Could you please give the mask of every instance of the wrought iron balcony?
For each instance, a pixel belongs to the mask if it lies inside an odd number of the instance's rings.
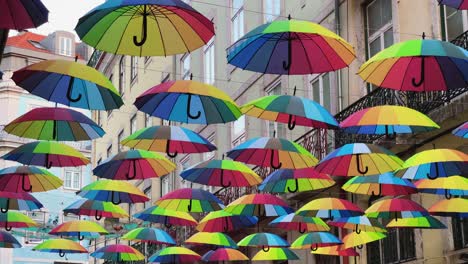
[[[458,36],[450,42],[452,42],[454,44],[464,48],[464,49],[468,49],[468,31],[465,31],[465,32]]]

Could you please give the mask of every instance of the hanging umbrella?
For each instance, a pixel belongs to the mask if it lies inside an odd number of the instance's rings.
[[[97,200],[79,199],[63,209],[64,214],[73,213],[71,214],[79,215],[94,216],[97,221],[101,220],[102,217],[111,218],[124,218],[129,216],[124,209],[110,202],[99,201]]]
[[[392,220],[386,225],[389,228],[412,228],[433,229],[446,229],[447,227],[441,222],[437,219],[431,216],[420,216],[422,217],[409,218],[399,219],[398,221]]]
[[[282,247],[289,247],[289,243],[286,240],[275,234],[269,233],[255,233],[245,237],[237,243],[238,246],[251,247],[260,247],[264,250],[262,251],[268,252],[271,248]]]
[[[145,256],[140,252],[132,247],[126,245],[116,244],[112,244],[114,245],[105,246],[98,249],[95,252],[91,253],[91,256],[98,259],[106,259],[104,260],[119,262],[140,261],[145,259]]]
[[[12,79],[19,86],[31,93],[50,101],[73,107],[94,110],[108,110],[117,109],[124,104],[119,93],[108,78],[94,68],[76,62],[63,60],[46,60],[25,67],[14,72]]]
[[[440,128],[438,125],[427,116],[416,110],[407,107],[392,105],[381,105],[360,110],[352,114],[340,123],[340,128],[346,132],[356,134],[381,134],[389,135],[424,132]]]
[[[71,240],[65,239],[49,239],[37,245],[31,250],[36,251],[52,253],[58,253],[60,257],[64,257],[66,255],[64,254],[83,253],[88,253],[88,252],[83,246],[78,243]]]
[[[362,248],[362,245],[385,238],[387,236],[383,233],[377,232],[367,232],[363,231],[359,233],[353,232],[349,233],[343,237],[343,248],[346,249],[355,247]]]
[[[225,188],[230,187],[247,187],[260,184],[262,180],[258,174],[241,162],[221,159],[223,160],[214,160],[204,161],[194,165],[182,171],[180,175],[182,178],[191,182],[212,186],[220,186]]]
[[[285,139],[279,138],[260,137],[251,139],[239,145],[227,152],[227,156],[231,159],[249,164],[266,167],[271,167],[274,169],[278,169],[282,168],[287,169],[294,169],[309,168],[316,165],[318,161],[311,153],[297,143],[289,141]]]
[[[302,97],[286,95],[270,95],[252,101],[242,106],[241,110],[244,114],[265,120],[288,124],[288,129],[293,130],[296,125],[319,128],[330,129],[338,129],[338,124],[334,117],[322,106],[318,103],[309,99]]]
[[[405,161],[400,172],[398,174],[404,178],[413,180],[426,179],[435,179],[439,177],[447,177],[455,175],[464,175],[468,174],[468,155],[460,151],[452,149],[433,149],[420,152],[414,155]]]
[[[458,196],[468,196],[468,178],[461,176],[449,176],[451,177],[439,178],[433,180],[427,179],[418,180],[414,183],[420,193],[430,193],[434,194],[443,195],[448,199],[452,198],[453,195]]]
[[[56,189],[62,186],[63,182],[62,180],[48,171],[47,170],[32,166],[16,166],[12,167],[8,167],[0,170],[0,192],[15,192],[19,193],[32,192],[43,192],[51,190]]]
[[[168,193],[157,200],[154,204],[162,208],[177,211],[194,213],[198,213],[215,211],[223,209],[225,204],[215,196],[209,192],[201,189],[183,188]]]
[[[386,172],[393,171],[401,168],[403,161],[393,153],[386,149],[376,145],[360,143],[350,143],[352,144],[347,144],[335,150],[326,156],[316,167],[317,172],[326,173],[335,176],[349,176],[372,175],[382,174]]]
[[[4,231],[0,231],[0,248],[21,248],[22,246],[18,240],[12,235],[9,233]]]
[[[61,236],[65,236],[76,237],[80,240],[87,238],[95,238],[101,235],[109,234],[103,227],[96,223],[91,221],[83,220],[77,220],[65,222],[57,226],[50,231],[49,234],[54,235]]]
[[[314,232],[310,233],[304,234],[299,237],[291,244],[290,248],[295,249],[311,249],[311,251],[316,251],[320,247],[324,247],[342,244],[343,243],[339,238],[332,234],[327,232]]]
[[[43,208],[43,205],[33,196],[26,192],[20,192],[22,193],[14,192],[0,192],[0,212],[5,213],[9,211],[7,210],[30,211],[37,210]]]
[[[468,1],[466,0],[438,0],[439,4],[447,5],[448,6],[461,10],[468,10]]]
[[[325,219],[329,219],[333,221],[336,218],[356,216],[362,215],[364,212],[359,207],[352,203],[348,201],[343,199],[335,198],[327,197],[329,198],[321,198],[313,200],[306,204],[296,211],[297,215],[312,217],[319,217]]]
[[[285,215],[293,212],[293,209],[289,207],[285,201],[279,197],[274,195],[268,194],[256,193],[258,194],[249,194],[242,196],[234,201],[227,205],[224,211],[237,215],[264,216],[276,216]]]
[[[206,84],[190,80],[167,81],[146,91],[135,99],[134,104],[139,110],[148,114],[162,119],[179,122],[193,124],[207,124],[227,123],[237,120],[242,114],[236,103],[225,93],[221,90],[211,85]],[[183,112],[181,109],[187,109]]]
[[[252,261],[272,261],[299,260],[299,258],[294,252],[287,248],[271,248],[270,250],[266,252],[262,250],[256,253],[252,259]]]
[[[342,187],[342,189],[348,192],[360,194],[370,195],[377,196],[387,196],[406,195],[411,194],[419,192],[418,191],[413,183],[406,179],[402,179],[394,176],[393,172],[388,172],[383,174],[370,176],[356,176],[346,182]]]
[[[385,218],[387,219],[394,218],[397,222],[399,218],[411,218],[415,217],[426,216],[429,214],[427,210],[417,203],[411,200],[400,198],[391,198],[378,201],[371,205],[365,212],[366,216],[372,218]]]
[[[173,245],[177,244],[176,243],[172,237],[166,232],[163,230],[155,228],[135,228],[137,229],[133,229],[127,233],[123,236],[122,235],[122,239],[127,240],[146,243]]]
[[[101,178],[105,178],[115,180],[141,180],[160,177],[170,173],[176,169],[176,165],[165,157],[157,153],[143,150],[130,150],[128,151],[120,152],[102,163],[93,169],[93,174]]]
[[[468,83],[468,65],[466,62],[468,59],[468,51],[460,47],[448,42],[436,40],[424,40],[425,33],[422,40],[411,40],[395,44],[378,53],[361,66],[358,73],[365,81],[381,87],[404,91],[415,91],[419,92],[434,91],[444,91],[456,88],[466,87]]]
[[[49,11],[40,0],[2,0],[0,3],[1,8],[0,13],[0,29],[9,29],[22,30],[30,28],[36,28],[48,21],[48,15]]]
[[[290,75],[301,75],[334,71],[348,66],[355,59],[355,53],[353,47],[343,39],[329,30],[318,24],[306,21],[292,20],[279,20],[259,26],[242,37],[227,50],[228,54],[227,57],[228,63],[240,68],[252,71],[271,74]]]
[[[249,259],[247,256],[238,250],[230,248],[217,248],[219,249],[209,251],[202,256],[202,261],[207,262],[212,262],[237,261],[248,261]]]
[[[453,198],[449,200],[442,200],[438,202],[431,206],[428,210],[431,215],[450,217],[467,218],[468,216],[468,199],[462,198]]]
[[[111,202],[116,205],[122,203],[142,203],[146,202],[150,200],[145,194],[132,184],[126,181],[103,180],[99,180],[91,183],[83,187],[77,194],[82,197],[87,199]]]
[[[4,130],[9,133],[21,137],[43,140],[70,141],[80,141],[96,139],[104,135],[105,131],[93,121],[81,113],[71,109],[66,108],[42,107],[33,109],[25,114],[12,121],[4,127]]]
[[[22,228],[33,227],[37,226],[37,223],[36,223],[29,217],[19,212],[10,210],[9,212],[3,213],[0,214],[0,226],[3,226],[6,231],[10,231],[13,228]]]
[[[174,158],[180,153],[199,153],[210,152],[217,149],[214,145],[200,135],[191,130],[182,127],[174,126],[154,126],[139,130],[123,140],[121,144],[128,147],[133,148],[166,153],[169,157]]]
[[[193,235],[187,239],[186,239],[184,243],[187,244],[211,245],[222,247],[237,248],[237,246],[235,242],[232,238],[225,234],[218,232],[198,232]]]
[[[466,122],[455,129],[452,133],[455,135],[466,139],[467,137],[468,139],[468,121]]]
[[[242,215],[235,215],[222,210],[217,211],[211,212],[204,217],[199,223],[196,228],[199,232],[228,232],[241,229],[247,227],[254,226],[258,222],[258,218],[254,216]]]
[[[155,223],[159,223],[163,224],[167,227],[173,226],[196,226],[197,222],[189,213],[177,211],[168,210],[157,206],[152,206],[138,213],[133,216],[134,217],[141,220],[150,222]]]
[[[157,251],[148,259],[148,263],[194,263],[201,260],[201,256],[195,252],[189,249],[181,247],[167,247]]]
[[[347,257],[354,256],[359,256],[359,255],[356,250],[352,248],[345,249],[344,250],[342,245],[336,245],[338,246],[320,247],[315,251],[311,251],[312,254],[328,255],[337,256],[343,256]]]
[[[328,175],[323,173],[319,173],[313,168],[306,168],[304,169],[284,169],[276,170],[265,178],[261,185],[258,187],[260,191],[264,192],[277,193],[292,193],[316,190],[321,189],[327,188],[333,186],[336,182]]]
[[[278,228],[284,230],[291,230],[296,231],[300,233],[322,231],[329,231],[330,227],[320,218],[316,217],[306,217],[298,215],[291,213],[291,214],[279,216],[271,222],[268,225],[274,228]]]
[[[347,217],[335,219],[327,223],[330,225],[335,226],[346,229],[350,229],[357,233],[361,233],[362,231],[367,232],[388,232],[376,219],[371,219],[366,216],[355,216],[353,217]]]

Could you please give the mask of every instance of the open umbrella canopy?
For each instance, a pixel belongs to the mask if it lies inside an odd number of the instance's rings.
[[[398,219],[397,221],[394,219],[389,222],[386,226],[389,228],[411,228],[432,229],[445,229],[447,228],[442,222],[435,218],[431,216],[420,216],[422,217],[408,218]]]
[[[200,260],[201,256],[195,252],[189,249],[181,247],[166,247],[158,251],[148,258],[148,262],[153,263],[194,263]]]
[[[272,74],[302,75],[306,74],[330,72],[346,67],[355,59],[355,53],[353,47],[338,35],[318,24],[306,21],[294,20],[278,20],[259,26],[243,36],[227,50],[227,54],[228,63],[240,68],[251,71]]]
[[[329,221],[328,224],[332,226],[335,226],[346,229],[350,229],[357,233],[363,232],[387,232],[387,230],[380,223],[380,222],[375,219],[371,219],[366,216],[354,216],[352,217],[347,217],[335,219],[333,221]]]
[[[456,196],[468,196],[468,178],[461,176],[449,176],[451,177],[439,178],[433,180],[427,179],[418,180],[414,183],[420,193],[429,193],[441,195],[445,195],[447,199],[455,195]]]
[[[328,175],[323,173],[319,173],[313,168],[306,168],[304,169],[282,169],[276,170],[272,173],[266,177],[259,187],[259,190],[263,192],[278,193],[291,193],[308,191],[322,189],[330,187],[334,185],[335,181]]]
[[[290,248],[295,249],[310,249],[315,252],[319,247],[324,247],[329,246],[338,245],[343,243],[339,238],[332,234],[327,232],[312,232],[310,233],[304,234],[299,237],[292,243]]]
[[[367,232],[363,231],[359,233],[353,232],[349,233],[343,237],[343,248],[346,249],[355,247],[359,247],[365,244],[385,238],[387,236],[383,233],[377,232]]]
[[[227,235],[220,232],[198,232],[193,235],[187,239],[186,239],[184,243],[189,244],[210,245],[212,245],[222,247],[237,248],[237,246],[235,242],[232,238]]]
[[[353,256],[360,256],[354,248],[343,249],[343,245],[337,245],[335,246],[324,247],[320,247],[316,250],[310,252],[313,254],[325,255],[340,256],[344,256],[348,257]]]
[[[270,95],[252,101],[242,106],[241,110],[244,114],[266,120],[288,124],[288,127],[291,131],[297,125],[311,127],[330,129],[338,129],[338,124],[334,117],[322,106],[318,103],[309,99],[302,97],[286,95]]]
[[[52,235],[63,236],[78,237],[79,240],[83,240],[85,238],[95,238],[100,235],[108,234],[108,230],[107,232],[102,226],[97,223],[91,221],[85,220],[77,220],[65,222],[57,226],[48,233]]]
[[[287,248],[272,248],[267,251],[261,250],[255,254],[252,258],[252,261],[276,261],[295,260],[299,260],[299,257],[291,250]]]
[[[4,213],[11,209],[11,210],[26,211],[31,211],[43,208],[43,204],[30,194],[26,192],[6,192],[2,191],[0,194],[0,213]]]
[[[10,231],[13,228],[24,228],[33,227],[37,226],[37,223],[35,222],[29,217],[19,212],[10,210],[9,212],[3,213],[0,214],[0,227],[3,227],[6,231]]]
[[[174,239],[165,231],[157,228],[136,228],[131,230],[123,236],[122,235],[122,239],[127,240],[139,242],[160,244],[175,245],[176,243]]]
[[[321,198],[313,200],[306,204],[296,211],[297,215],[312,217],[316,217],[333,220],[337,218],[356,216],[362,215],[364,211],[354,204],[348,201],[343,199],[335,198],[327,197],[329,198]]]
[[[168,193],[157,200],[155,203],[159,207],[175,211],[198,213],[216,211],[223,209],[225,204],[215,196],[209,192],[201,189],[181,188]]]
[[[88,251],[80,244],[74,241],[66,239],[49,239],[35,246],[32,250],[35,251],[54,253],[58,253],[62,257],[66,255],[64,254],[77,253],[88,253]]]
[[[264,216],[276,216],[285,215],[293,212],[293,209],[289,207],[285,201],[279,197],[274,195],[268,194],[256,193],[258,194],[250,194],[244,195],[227,205],[224,211],[237,215]]]
[[[361,66],[358,73],[364,80],[378,86],[403,91],[415,91],[419,92],[432,91],[444,91],[457,88],[466,87],[468,83],[468,51],[460,47],[448,42],[436,40],[425,40],[423,35],[423,40],[411,40],[394,44],[378,53]]]
[[[228,232],[252,226],[258,222],[258,218],[254,216],[244,215],[235,215],[222,210],[217,211],[211,212],[204,217],[199,223],[196,228],[199,232]]]
[[[0,13],[0,29],[9,29],[22,30],[30,28],[35,28],[40,26],[48,21],[48,15],[49,11],[40,0],[2,0],[0,3],[1,8]]]
[[[77,194],[82,197],[87,199],[111,202],[116,205],[122,203],[142,203],[146,202],[150,200],[144,193],[135,186],[129,182],[125,181],[105,180],[100,180],[91,183],[83,187]]]
[[[64,214],[73,213],[71,214],[80,215],[93,216],[99,221],[102,217],[111,218],[124,218],[129,216],[126,211],[120,207],[110,202],[99,201],[97,200],[79,199],[63,209]]]
[[[251,247],[260,247],[266,252],[270,250],[271,248],[282,247],[289,247],[289,243],[286,240],[275,234],[269,233],[255,233],[245,237],[237,243],[238,246]]]
[[[440,128],[438,125],[427,116],[416,110],[407,107],[392,105],[381,105],[360,110],[352,114],[340,123],[340,127],[346,132],[356,134],[384,134],[388,135],[395,134],[400,134],[424,132]]]
[[[120,143],[125,146],[133,148],[166,153],[170,157],[175,157],[180,153],[199,153],[210,152],[217,149],[213,144],[203,137],[195,132],[186,128],[175,126],[151,126],[153,127],[144,128],[137,131],[126,138]]]
[[[179,211],[175,211],[166,209],[156,206],[152,206],[138,213],[133,216],[134,217],[141,220],[150,222],[155,223],[160,223],[165,225],[169,227],[173,225],[176,226],[197,226],[197,221],[188,213]]]
[[[227,152],[227,156],[231,159],[249,164],[266,167],[271,167],[275,169],[294,169],[309,168],[315,166],[319,161],[308,151],[297,143],[281,138],[260,137],[251,139],[239,145]]]
[[[401,168],[403,161],[393,153],[386,149],[373,144],[355,143],[347,144],[335,150],[322,159],[316,167],[317,172],[326,173],[335,176],[350,176],[373,175],[382,174],[386,172],[393,171]]]
[[[194,165],[182,171],[179,175],[184,179],[193,182],[210,186],[233,187],[247,187],[260,184],[262,180],[258,174],[244,164],[243,163],[229,160],[211,160],[207,161],[204,161]]]
[[[43,140],[68,141],[82,141],[95,139],[103,136],[105,131],[93,121],[81,113],[71,109],[54,107],[42,107],[33,109],[12,121],[4,127],[4,130],[9,133],[21,137]]]
[[[455,129],[452,133],[455,135],[466,139],[467,137],[468,139],[468,121],[467,121]],[[468,4],[468,1],[467,2]]]
[[[428,210],[431,215],[451,217],[468,218],[468,199],[462,198],[451,198],[453,199],[448,199],[442,200],[438,202],[431,206]]]
[[[93,174],[101,178],[105,178],[115,180],[141,180],[160,177],[170,173],[176,169],[176,165],[165,157],[157,153],[143,150],[129,150],[116,154],[93,169]]]
[[[291,213],[291,214],[279,216],[269,223],[268,225],[275,228],[279,228],[285,230],[289,230],[296,231],[300,233],[320,231],[329,231],[330,227],[320,218],[314,217],[306,217],[298,215]]]
[[[172,121],[193,124],[208,124],[227,123],[237,120],[242,114],[236,103],[223,91],[211,85],[189,80],[179,80],[177,81],[168,81],[153,87],[136,98],[134,105],[141,111],[153,116]]]
[[[14,161],[27,165],[34,165],[48,168],[55,167],[74,167],[86,165],[90,163],[89,159],[85,157],[82,153],[70,146],[62,143],[51,141],[36,141],[38,142],[33,142],[22,145],[12,150],[1,157],[2,159]]]
[[[448,6],[461,10],[468,10],[468,1],[466,0],[438,0],[439,4],[447,5]]]
[[[219,249],[209,251],[202,256],[202,260],[205,262],[210,262],[229,261],[248,261],[249,259],[247,256],[238,250],[230,248],[217,248]]]
[[[3,231],[0,231],[0,248],[21,248],[22,246],[18,240],[11,234],[7,232]]]
[[[145,256],[140,252],[132,247],[126,245],[118,244],[113,245],[105,246],[98,249],[95,252],[91,253],[91,256],[98,259],[103,259],[120,263],[121,262],[133,261],[137,261],[144,260]]]
[[[455,175],[464,175],[468,174],[468,155],[460,151],[452,149],[432,149],[417,153],[406,160],[402,166],[402,170],[398,172],[398,175],[402,175],[403,178],[414,180],[425,179],[435,179],[439,177],[447,177]]]
[[[15,166],[13,167],[8,167],[0,170],[0,191],[5,192],[15,192],[19,193],[30,192],[43,192],[51,190],[56,189],[62,186],[64,180],[62,180],[48,171],[47,170],[32,166]]]
[[[370,176],[356,176],[346,182],[342,187],[342,189],[352,193],[363,194],[367,195],[380,196],[387,196],[406,195],[411,194],[419,192],[418,191],[413,183],[406,179],[402,179],[394,176],[393,172],[388,172],[383,174]]]
[[[12,77],[16,84],[31,93],[50,101],[73,107],[94,110],[110,110],[119,108],[123,103],[119,93],[108,78],[96,69],[80,63],[63,60],[46,60],[25,67],[15,72]]]
[[[398,198],[390,198],[382,200],[376,202],[366,209],[365,213],[367,217],[374,218],[384,218],[388,219],[392,218],[396,219],[403,218],[411,218],[429,215],[428,211],[423,207],[417,203],[413,201],[408,199]]]

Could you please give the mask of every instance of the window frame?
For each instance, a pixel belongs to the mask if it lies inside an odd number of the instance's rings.
[[[204,73],[204,82],[207,84],[214,85],[215,81],[216,72],[215,69],[216,69],[215,64],[216,60],[215,57],[215,43],[213,38],[205,47],[203,50]]]
[[[442,36],[442,40],[447,41],[451,41],[454,39],[449,39],[449,33],[447,23],[448,16],[447,15],[447,10],[448,6],[444,5],[440,5],[441,25]],[[468,10],[455,10],[457,11],[453,14],[456,14],[460,12],[462,16],[462,21],[463,31],[461,34],[467,31],[468,29]]]
[[[136,113],[131,117],[130,122],[130,134],[131,134],[135,133],[138,129],[137,128],[137,115]]]
[[[266,125],[266,136],[269,137],[273,137],[274,132],[276,132],[276,138],[280,138],[284,136],[285,130],[285,124],[280,123],[266,120],[267,121],[264,121]],[[264,90],[267,95],[281,95],[283,91],[282,84],[281,80],[279,78],[278,80],[274,82]],[[273,131],[269,131],[271,126],[273,127]],[[278,87],[280,91],[275,91]]]
[[[73,55],[73,51],[72,47],[73,41],[71,38],[62,36],[60,37],[59,38],[59,47],[58,54],[65,56],[71,56]],[[68,47],[64,47],[63,43],[66,46],[70,46]]]
[[[245,1],[243,0],[238,0],[236,1],[242,1],[242,5],[238,8],[237,7],[236,9],[234,4],[236,0],[232,0],[231,1],[231,43],[234,43],[240,39],[245,33],[245,27],[244,29],[245,22],[244,9]]]
[[[263,18],[265,23],[268,23],[274,21],[279,17],[281,16],[282,2],[281,0],[264,0],[263,3],[264,18]],[[269,11],[269,5],[271,5],[271,11]],[[279,11],[278,12],[276,15],[275,11]]]
[[[82,185],[82,173],[81,169],[77,169],[72,167],[65,167],[63,173],[63,189],[68,190],[80,190]],[[67,173],[71,173],[70,182],[70,186],[67,186]],[[77,183],[78,181],[78,187],[74,186],[75,182],[76,182],[76,178],[78,178]]]
[[[125,56],[122,56],[119,62],[119,92],[121,96],[123,96],[125,92],[125,71]]]
[[[138,57],[134,56],[131,56],[130,59],[130,71],[131,83],[133,84],[137,78],[138,76]]]
[[[180,60],[181,70],[181,79],[184,80],[190,80],[191,70],[191,57],[190,53],[185,53]],[[187,65],[184,64],[188,61],[188,67],[186,68]]]

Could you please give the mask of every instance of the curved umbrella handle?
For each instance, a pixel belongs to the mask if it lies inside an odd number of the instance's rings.
[[[379,193],[377,194],[376,195],[373,190],[371,193],[371,195],[374,196],[381,196],[382,194],[382,184],[379,184]]]
[[[295,182],[295,189],[292,190],[289,185],[288,187],[287,185],[287,188],[288,192],[292,193],[296,193],[298,190],[298,180],[296,177]]]
[[[60,257],[64,257],[65,256],[65,252],[62,252],[62,250],[59,250],[59,255]]]
[[[262,249],[264,252],[268,252],[270,250],[270,246],[266,246],[264,245],[263,244]]]
[[[232,183],[230,180],[227,185],[226,183],[225,185],[224,180],[224,171],[225,170],[221,169],[221,173],[220,178],[221,186],[225,188],[231,187]]]
[[[67,90],[67,94],[66,95],[68,100],[72,102],[77,102],[81,100],[82,96],[82,95],[80,92],[76,98],[74,98],[72,97],[72,93],[74,81],[75,78],[73,77],[72,76],[69,82]]]
[[[388,125],[385,125],[385,135],[387,139],[391,139],[392,140],[396,138],[396,133],[394,128],[393,131],[393,132],[390,136],[389,129]]]
[[[136,173],[137,175],[136,169],[137,171],[136,166],[136,161],[134,160],[132,161],[133,167],[133,176],[130,176],[130,172],[127,172],[126,175],[126,179],[128,180],[132,180],[136,178]]]
[[[452,195],[449,190],[446,189],[445,192],[445,197],[448,201],[449,200],[452,198]]]
[[[394,213],[394,219],[396,223],[398,221],[397,212]]]
[[[331,221],[335,220],[334,219],[334,215],[333,217],[332,212],[331,210],[327,211],[329,212],[329,217],[328,217],[330,220]]]
[[[191,212],[192,208],[192,199],[190,199],[189,202],[187,209],[188,209],[188,212]]]
[[[307,230],[307,223],[306,226],[303,230],[302,227],[302,222],[299,222],[299,228],[298,232],[302,234],[304,234]]]
[[[364,169],[361,168],[360,159],[360,155],[362,154],[356,154],[356,166],[357,170],[360,174],[365,175],[368,171],[368,165],[367,167],[366,165]]]
[[[289,72],[290,69],[292,64],[291,62],[292,58],[292,54],[291,39],[292,41],[291,36],[288,36],[288,44],[287,42],[288,48],[288,52],[287,57],[288,55],[288,61],[283,61],[282,64],[284,70]]]
[[[316,244],[311,244],[311,248],[310,246],[311,251],[317,251],[318,249],[318,245]]]
[[[78,240],[80,241],[84,240],[84,235],[81,235],[79,231],[78,234]]]
[[[98,221],[102,219],[102,214],[98,214],[100,213],[96,210],[95,211],[95,219]]]
[[[5,226],[4,227],[6,231],[11,231],[12,230],[12,226],[8,226],[8,222],[5,222]]]
[[[171,228],[172,226],[172,225],[168,223],[168,218],[169,217],[165,216],[164,225],[166,228]]]
[[[32,191],[32,186],[33,185],[29,184],[29,188],[26,188],[26,180],[24,175],[23,174],[22,181],[22,189],[23,191],[28,192]]]
[[[186,112],[188,117],[192,119],[196,119],[200,118],[201,115],[201,111],[197,111],[197,114],[196,115],[192,115],[190,109],[192,97],[192,94],[188,94],[188,99]]]
[[[359,229],[358,224],[356,224],[355,231],[358,235],[359,234],[361,233],[361,229]]]
[[[48,169],[52,168],[53,162],[51,161],[49,161],[49,153],[47,153],[45,159],[45,167]]]
[[[426,175],[428,179],[433,180],[437,179],[439,176],[439,170],[438,163],[435,163],[435,165],[436,175],[434,177],[429,174],[431,173],[427,173]]]
[[[271,150],[270,163],[271,167],[274,169],[280,169],[282,166],[282,162],[277,163],[279,164],[274,164],[274,150]]]
[[[57,129],[57,120],[54,119],[53,121],[53,125],[52,138],[53,140],[57,140],[57,133],[58,135],[57,131],[58,127]]]
[[[117,205],[118,205],[122,202],[121,201],[120,197],[116,197],[119,199],[116,201],[115,202],[115,198],[114,195],[115,197],[115,193],[113,190],[111,193],[111,200],[112,204]]]
[[[174,153],[170,153],[170,140],[168,140],[166,144],[166,152],[167,156],[169,156],[171,158],[175,158],[178,154],[178,153],[176,150]]]
[[[412,85],[415,87],[421,87],[425,80],[425,57],[421,57],[421,69],[419,82],[418,80],[417,82],[415,77],[412,78]]]
[[[293,121],[293,116],[291,115],[289,115],[288,124],[288,128],[289,130],[293,130],[295,128],[296,124],[295,118]]]
[[[7,213],[9,209],[10,203],[10,199],[8,198],[6,202],[6,208],[0,208],[1,213]]]
[[[133,42],[135,46],[142,46],[146,42],[147,38],[147,17],[149,14],[147,12],[147,8],[145,4],[144,7],[143,15],[142,32],[142,38],[139,42],[136,35],[135,37],[135,34],[133,37]]]
[[[355,247],[359,248],[357,249],[362,249],[364,245],[362,244]]]

